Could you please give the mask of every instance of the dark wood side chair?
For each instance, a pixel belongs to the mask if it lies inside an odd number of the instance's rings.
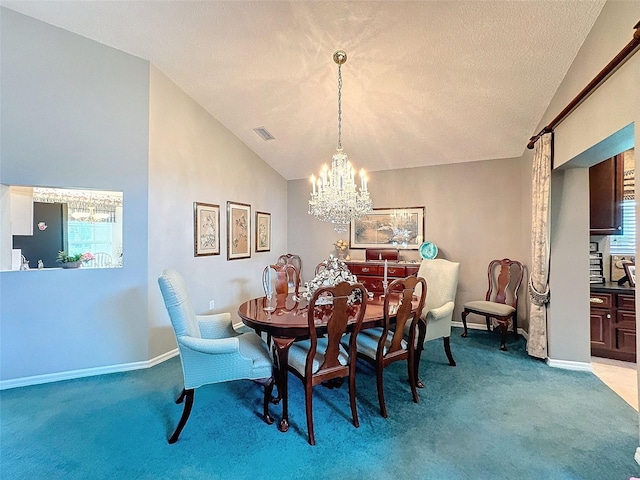
[[[278,264],[285,265],[289,264],[295,267],[297,271],[299,281],[301,282],[302,276],[302,261],[299,255],[294,254],[286,253],[288,254],[283,254],[279,256],[276,262]],[[294,284],[293,279],[289,278],[289,284],[292,288]]]
[[[307,315],[309,330],[309,339],[293,343],[290,349],[288,370],[302,380],[305,391],[306,415],[309,444],[315,445],[313,418],[312,390],[314,386],[327,381],[348,377],[351,412],[354,426],[359,427],[356,402],[355,376],[356,352],[355,342],[363,322],[367,304],[367,293],[363,284],[343,282],[334,287],[319,288],[310,300]],[[326,324],[326,335],[318,335],[317,323]],[[341,342],[349,330],[351,341],[347,349]]]
[[[299,273],[293,264],[278,264],[267,265],[263,271],[263,287],[266,293],[271,283],[271,291],[276,295],[282,295],[286,296],[289,292],[294,293],[297,297],[299,293],[300,281]]]
[[[327,264],[325,262],[321,262],[315,266],[314,275],[318,275],[319,273],[327,268]]]
[[[517,296],[524,274],[524,267],[520,262],[506,258],[500,260],[491,260],[487,270],[489,286],[484,300],[471,301],[464,303],[464,309],[461,314],[464,330],[462,337],[466,337],[468,332],[466,318],[471,313],[484,316],[486,320],[487,330],[490,330],[490,322],[492,318],[496,320],[501,330],[500,350],[507,351],[506,340],[509,320],[512,321],[514,335],[518,336],[517,325]]]
[[[414,276],[397,279],[390,283],[385,293],[384,306],[384,326],[363,330],[357,338],[356,344],[358,356],[367,360],[375,365],[377,378],[377,389],[381,415],[386,418],[388,415],[384,397],[383,374],[385,367],[394,362],[403,360],[407,361],[409,380],[413,401],[418,404],[417,384],[419,355],[416,355],[416,342],[422,347],[425,338],[426,324],[420,316],[423,309],[427,290],[427,285],[425,279]],[[412,300],[418,292],[418,307],[412,311]],[[416,293],[416,285],[422,286]],[[409,338],[404,338],[407,331]]]

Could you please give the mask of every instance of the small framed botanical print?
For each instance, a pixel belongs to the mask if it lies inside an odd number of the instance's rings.
[[[251,232],[251,205],[227,201],[227,256],[228,260],[245,258],[250,258],[251,254],[250,244]]]
[[[256,212],[255,230],[256,234],[256,239],[255,252],[265,252],[271,250],[271,214],[264,212]]]
[[[201,256],[216,255],[220,254],[220,210],[219,205],[198,202],[194,202],[194,256]]]

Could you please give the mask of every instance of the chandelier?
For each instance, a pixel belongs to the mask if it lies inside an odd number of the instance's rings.
[[[342,147],[341,140],[341,92],[342,86],[341,65],[346,62],[347,56],[344,51],[339,50],[334,53],[333,58],[338,67],[338,137],[337,152],[332,156],[331,169],[324,165],[318,178],[311,175],[312,191],[309,203],[308,213],[313,215],[320,220],[334,224],[334,230],[339,233],[346,232],[348,223],[372,211],[372,202],[367,189],[367,179],[364,169],[360,170],[360,189],[356,188],[355,171]]]
[[[116,222],[116,208],[122,208],[122,192],[84,190],[78,189],[47,188],[43,187],[34,187],[33,192],[33,201],[45,203],[66,203],[68,206],[68,215],[74,220],[84,222],[103,222],[112,223]]]

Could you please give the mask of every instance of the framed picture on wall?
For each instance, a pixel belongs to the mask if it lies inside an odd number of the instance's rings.
[[[410,249],[418,249],[424,240],[424,217],[425,207],[407,207],[403,208],[374,208],[372,212],[350,223],[350,248],[354,249],[379,248]]]
[[[251,232],[251,226],[250,222],[251,216],[251,205],[227,201],[227,260],[247,258],[251,256],[250,244]]]
[[[201,256],[216,255],[220,254],[220,210],[219,205],[198,202],[194,202],[194,256]]]
[[[627,278],[631,287],[635,287],[636,282],[635,269],[635,263],[629,262],[625,262],[623,265]]]
[[[256,234],[255,252],[265,252],[271,250],[271,214],[264,212],[256,212],[255,230]]]

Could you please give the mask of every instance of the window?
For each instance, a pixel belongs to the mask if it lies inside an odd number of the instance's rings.
[[[635,199],[624,200],[622,204],[623,218],[623,235],[612,235],[609,237],[610,241],[610,253],[618,255],[624,254],[629,255],[635,255],[636,251],[636,230],[635,207]]]
[[[68,249],[71,254],[90,252],[94,253],[101,252],[108,253],[113,256],[114,250],[112,243],[113,234],[112,230],[114,224],[109,222],[88,222],[68,220]]]

